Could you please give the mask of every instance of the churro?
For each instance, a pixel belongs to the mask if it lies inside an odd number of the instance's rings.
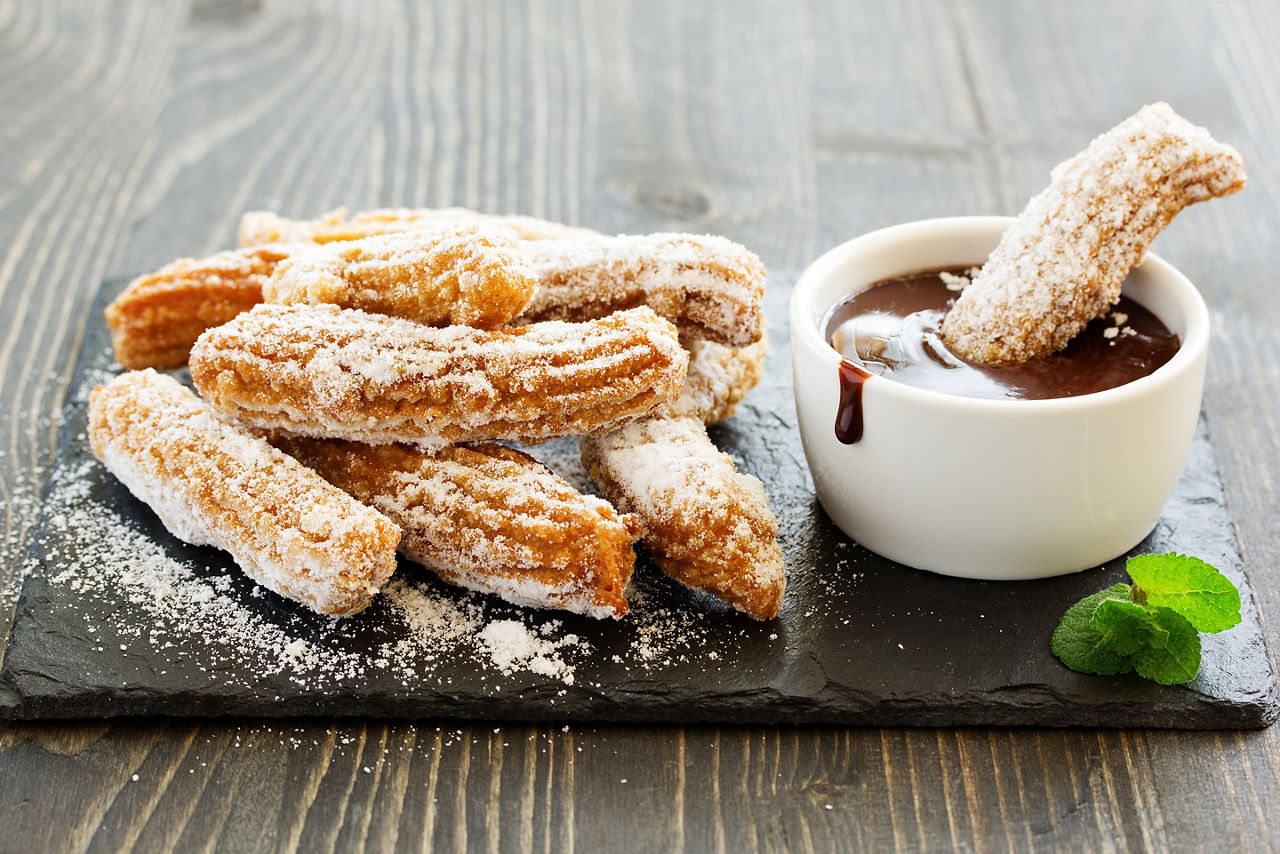
[[[268,244],[240,250],[222,252],[204,259],[182,258],[132,281],[105,310],[117,361],[127,369],[157,368],[162,369],[178,368],[185,364],[191,346],[204,330],[221,324],[262,301],[263,286],[275,269],[296,248],[283,244]]]
[[[265,587],[328,615],[347,615],[363,610],[395,569],[399,528],[377,511],[360,503],[260,438],[249,435],[218,417],[211,408],[170,377],[149,370],[126,373],[90,393],[88,432],[94,453],[135,495],[150,506],[172,534],[193,545],[213,545],[226,550],[249,576]]]
[[[653,411],[652,416],[669,418],[688,417],[696,418],[708,425],[731,417],[746,393],[756,386],[762,377],[767,348],[767,341],[763,337],[759,342],[744,348],[732,348],[702,339],[682,339],[682,345],[690,352],[690,361],[685,383],[678,398],[663,404]]]
[[[658,566],[671,577],[692,588],[712,594],[755,619],[773,619],[779,614],[785,585],[785,569],[777,535],[777,520],[769,509],[763,485],[757,478],[737,472],[731,459],[713,446],[702,423],[694,418],[644,418],[601,437],[580,439],[582,461],[603,495],[622,511],[635,513],[644,521],[644,541]]]
[[[734,347],[748,346],[759,340],[763,332],[762,300],[766,275],[763,265],[751,251],[722,237],[675,234],[653,234],[586,237],[530,243],[528,247],[539,288],[523,316],[526,320],[586,320],[643,304],[675,323],[682,333]]]
[[[480,328],[496,328],[516,317],[532,298],[535,285],[525,254],[511,229],[481,221],[454,221],[446,221],[413,231],[383,234],[355,240],[313,246],[282,261],[262,289],[264,301],[275,303],[330,304],[413,320],[430,325],[458,324]]]
[[[219,410],[253,426],[318,437],[343,438],[375,444],[406,442],[430,449],[462,441],[492,439],[537,442],[557,436],[589,434],[610,430],[680,394],[689,362],[673,326],[643,306],[583,324],[547,322],[509,330],[484,331],[465,327],[434,328],[404,320],[329,306],[280,306],[263,304],[202,336],[191,351],[190,366],[197,389]]]
[[[624,591],[634,567],[638,519],[620,515],[606,501],[584,495],[527,454],[496,444],[454,445],[431,455],[403,445],[372,446],[344,441],[275,436],[272,442],[347,493],[383,512],[404,529],[399,550],[408,558],[427,566],[449,583],[493,594],[518,605],[563,609],[600,618],[620,618],[628,611]]]
[[[523,240],[538,240],[589,236],[597,233],[591,230],[527,216],[483,214],[469,209],[456,208],[375,209],[348,216],[346,208],[339,208],[312,220],[292,220],[268,211],[247,212],[241,216],[238,238],[241,247],[275,242],[296,241],[323,243],[360,239],[373,235],[407,231],[454,222],[477,222],[500,225],[510,228]]]
[[[1164,103],[1147,106],[1095,140],[1085,150],[1054,168],[1050,185],[1029,202],[943,320],[942,333],[947,346],[964,358],[980,363],[1007,364],[1050,355],[1065,346],[1090,320],[1103,315],[1119,298],[1122,282],[1160,231],[1187,205],[1238,191],[1246,183],[1242,158],[1232,147],[1216,142],[1205,129],[1191,125]]]

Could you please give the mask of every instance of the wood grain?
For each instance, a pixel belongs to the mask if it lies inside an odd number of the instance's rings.
[[[1045,181],[1050,167],[1143,103],[1160,98],[1240,148],[1250,168],[1247,192],[1185,212],[1155,247],[1201,285],[1216,324],[1205,409],[1265,626],[1280,622],[1280,546],[1275,520],[1280,507],[1280,308],[1277,304],[1280,106],[1280,8],[1269,2],[1002,3],[991,0],[772,3],[374,2],[0,3],[0,475],[0,632],[6,630],[91,293],[99,281],[229,245],[241,210],[263,206],[306,217],[338,205],[459,205],[544,216],[613,231],[690,230],[723,233],[754,248],[773,269],[796,269],[833,244],[874,227],[934,215],[1015,212]],[[340,721],[297,724],[146,721],[0,728],[0,850],[444,850],[631,851],[1280,849],[1269,820],[1280,798],[1280,737],[1275,733],[1067,731],[489,726]]]

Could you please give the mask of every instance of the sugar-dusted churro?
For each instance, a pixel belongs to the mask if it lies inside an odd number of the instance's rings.
[[[447,221],[412,231],[383,234],[355,240],[315,245],[280,262],[263,287],[264,301],[285,304],[330,304],[413,320],[430,325],[453,324],[495,329],[518,315],[531,299],[535,286],[526,255],[511,229],[477,220]]]
[[[1205,129],[1192,125],[1163,103],[1147,106],[1095,140],[1085,150],[1054,168],[1050,185],[1030,201],[944,319],[942,330],[946,345],[968,360],[991,364],[1019,362],[1051,354],[1062,348],[1091,320],[1102,315],[1118,300],[1123,280],[1161,230],[1187,205],[1238,191],[1246,183],[1243,161],[1233,147],[1216,142]]]
[[[227,551],[250,577],[269,589],[330,615],[347,615],[363,610],[395,569],[399,528],[377,511],[360,503],[268,443],[229,424],[173,378],[149,370],[126,373],[90,393],[89,436],[95,455],[140,499],[149,505],[173,535],[194,545],[214,545]]]
[[[204,259],[181,258],[147,275],[134,279],[105,310],[117,361],[126,368],[177,368],[185,364],[190,347],[205,329],[219,325],[262,301],[263,285],[280,262],[296,248],[282,244],[268,244],[240,250],[222,252]]]
[[[640,515],[646,530],[643,539],[661,570],[689,587],[710,593],[755,619],[771,619],[779,615],[785,584],[785,569],[777,535],[778,527],[760,480],[737,472],[731,459],[714,447],[700,421],[693,418],[644,418],[603,436],[580,440],[583,463],[604,496],[622,511]]]
[[[325,243],[358,239],[377,234],[393,233],[438,226],[445,223],[467,221],[503,225],[513,230],[522,240],[539,240],[589,236],[597,233],[591,230],[526,216],[485,214],[462,208],[377,209],[361,212],[348,216],[346,208],[339,208],[313,220],[291,220],[268,211],[246,212],[241,218],[238,237],[240,247],[283,241],[303,241]]]
[[[651,413],[656,417],[694,417],[709,425],[731,417],[746,393],[756,386],[762,377],[767,348],[767,341],[763,337],[759,342],[743,348],[732,348],[702,339],[682,339],[682,343],[690,354],[690,363],[685,383],[678,398],[663,404]]]
[[[431,449],[466,440],[499,439],[538,442],[552,437],[603,432],[644,414],[681,392],[689,356],[680,346],[675,328],[644,306],[583,324],[547,322],[509,330],[484,331],[465,327],[432,328],[409,321],[329,306],[259,306],[222,326],[205,332],[192,350],[190,365],[196,387],[216,408],[252,426],[281,429],[301,435],[349,439],[374,444],[405,442]]]
[[[506,447],[487,443],[449,446],[432,455],[404,445],[372,446],[338,440],[309,439],[276,435],[273,443],[348,493],[383,512],[403,528],[400,552],[432,569],[447,582],[496,595],[515,604],[545,608],[559,608],[600,618],[622,616],[628,611],[624,591],[635,565],[633,544],[640,528],[636,517],[620,516],[606,501],[585,495],[528,455]]]
[[[528,247],[539,288],[523,316],[526,320],[559,320],[580,321],[643,304],[675,323],[682,332],[730,346],[747,346],[759,340],[763,332],[762,300],[766,275],[763,265],[751,251],[722,237],[676,234],[653,234],[586,237],[530,243]]]

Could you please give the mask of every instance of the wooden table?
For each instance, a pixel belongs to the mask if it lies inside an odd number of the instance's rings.
[[[0,1],[0,417],[2,634],[6,629],[77,350],[97,283],[231,245],[240,211],[259,207],[308,216],[336,206],[455,205],[549,217],[612,231],[688,230],[722,233],[755,249],[773,270],[796,270],[834,243],[882,225],[943,214],[1016,213],[1053,165],[1145,102],[1162,99],[1243,151],[1251,177],[1246,193],[1187,211],[1156,245],[1199,284],[1213,310],[1215,338],[1205,408],[1264,624],[1280,621],[1280,407],[1280,311],[1278,7],[1272,2],[1000,2],[619,3],[603,2],[277,3],[264,0],[109,3]],[[1267,732],[956,730],[483,725],[344,721],[176,721],[0,726],[0,850],[468,848],[494,850],[1125,849],[1279,849],[1280,734]]]

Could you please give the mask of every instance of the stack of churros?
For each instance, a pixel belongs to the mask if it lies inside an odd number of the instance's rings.
[[[184,541],[219,545],[258,582],[326,614],[346,615],[364,608],[393,571],[395,550],[452,583],[526,606],[563,609],[600,618],[622,618],[639,538],[665,573],[760,620],[778,616],[786,577],[763,487],[712,445],[704,426],[728,417],[762,373],[764,268],[754,254],[722,237],[669,234],[613,237],[528,217],[493,216],[454,208],[334,212],[313,220],[289,220],[264,211],[242,217],[239,248],[201,260],[183,259],[131,283],[106,311],[118,360],[131,371],[93,393],[90,435],[95,454]],[[531,457],[497,441],[535,443],[562,436],[581,436],[583,459],[604,498],[585,495]],[[199,397],[154,371],[188,365]]]

